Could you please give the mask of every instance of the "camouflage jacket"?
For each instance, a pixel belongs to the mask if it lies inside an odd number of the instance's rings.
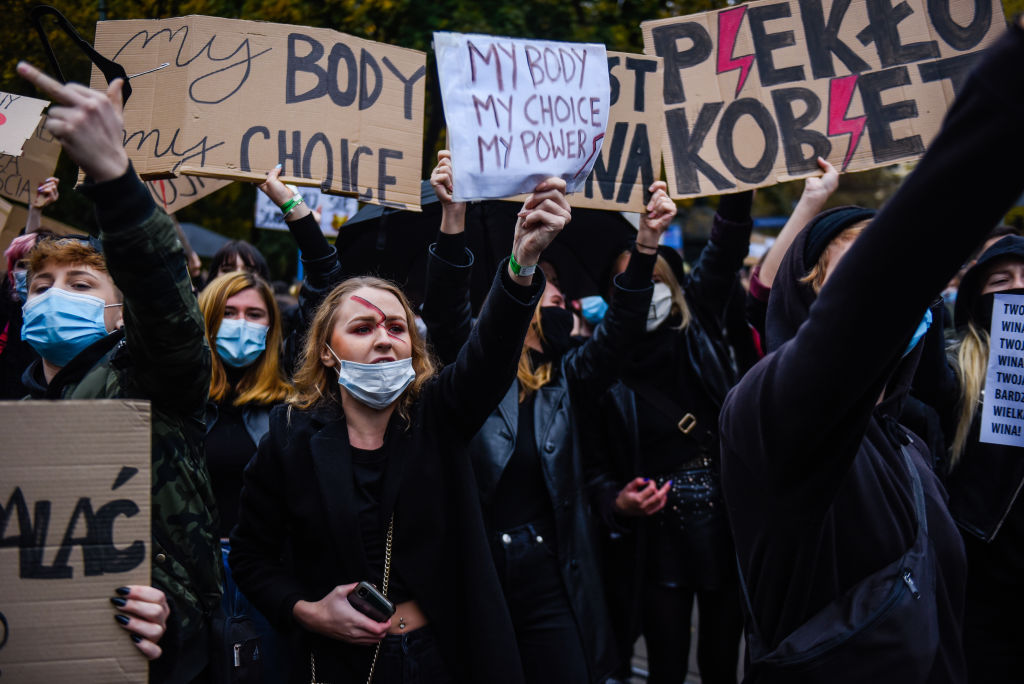
[[[204,324],[188,277],[183,250],[170,218],[156,207],[147,190],[131,169],[123,178],[80,188],[96,203],[100,237],[110,275],[124,296],[124,328],[84,350],[45,385],[37,361],[25,374],[32,397],[58,399],[125,398],[150,400],[152,413],[152,584],[166,593],[171,609],[168,631],[160,643],[164,653],[151,667],[152,681],[189,681],[206,665],[209,615],[219,604],[223,581],[214,500],[203,453],[205,431],[204,414],[210,383],[211,353],[204,334]]]

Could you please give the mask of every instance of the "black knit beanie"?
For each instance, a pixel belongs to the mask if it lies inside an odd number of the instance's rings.
[[[811,269],[818,261],[833,239],[840,234],[843,230],[860,221],[873,218],[877,212],[858,206],[843,206],[831,209],[820,214],[813,219],[806,229],[808,233],[804,247],[804,264]]]

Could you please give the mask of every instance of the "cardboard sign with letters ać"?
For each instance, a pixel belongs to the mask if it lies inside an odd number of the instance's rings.
[[[110,599],[118,586],[150,584],[150,407],[148,401],[86,400],[82,401],[0,401],[0,432],[3,436],[3,465],[0,481],[0,678],[12,682],[147,682],[148,662],[116,620]]]

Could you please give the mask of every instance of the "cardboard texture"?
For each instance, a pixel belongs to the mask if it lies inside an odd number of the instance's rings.
[[[601,152],[581,191],[568,196],[571,206],[644,213],[649,195],[646,190],[660,175],[663,129],[662,104],[662,59],[655,57],[617,52],[608,52],[611,104],[608,125]]]
[[[0,253],[7,249],[13,239],[19,235],[26,225],[28,216],[28,209],[20,204],[12,204],[0,200],[0,219],[3,223],[0,229]],[[83,235],[87,233],[82,230],[47,217],[44,213],[41,220],[41,228],[62,235],[74,234]],[[0,271],[6,270],[6,262],[0,258]]]
[[[0,485],[2,546],[0,550],[0,630],[0,671],[5,682],[69,681],[92,682],[147,682],[148,663],[113,618],[114,611],[109,600],[117,586],[150,583],[150,408],[148,402],[98,400],[0,402],[0,429],[4,442],[4,462]]]
[[[433,37],[454,173],[454,194],[457,201],[505,197],[530,191],[546,177],[559,176],[567,182],[567,192],[575,192],[584,183],[599,154],[609,115],[610,92],[605,47],[599,44],[564,43],[469,34],[435,32]]]
[[[167,214],[172,214],[221,189],[230,184],[230,180],[207,178],[196,176],[180,176],[176,178],[159,179],[145,183],[158,206],[162,208]]]
[[[912,0],[895,4],[885,0],[854,0],[850,3],[819,0],[762,0],[711,12],[642,23],[645,53],[663,57],[664,155],[671,196],[678,198],[720,194],[768,185],[819,173],[815,158],[821,155],[842,171],[857,171],[919,158],[937,133],[943,117],[978,53],[1005,31],[1005,21],[999,0],[932,2]]]
[[[47,101],[0,91],[0,154],[16,156],[21,156],[24,143],[32,136],[40,120],[42,110],[50,103]]]
[[[299,185],[321,187],[335,194],[358,195],[361,201],[419,211],[425,80],[425,53],[362,39],[326,29],[198,16],[169,19],[98,22],[94,47],[102,54],[122,64],[129,73],[139,73],[168,62],[169,67],[132,79],[133,93],[125,109],[125,146],[138,172],[146,180],[184,175],[260,182],[279,161],[285,165],[281,180]],[[94,68],[90,86],[105,89],[104,77]]]
[[[0,196],[26,204],[30,203],[36,188],[48,177],[53,176],[61,149],[61,144],[44,128],[45,116],[40,118],[33,132],[24,144],[21,156],[0,155]]]

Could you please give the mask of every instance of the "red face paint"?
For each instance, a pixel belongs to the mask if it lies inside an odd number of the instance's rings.
[[[353,295],[352,300],[356,301],[368,308],[369,308],[376,312],[380,317],[376,325],[384,330],[388,336],[400,341],[406,341],[386,329],[385,322],[387,317],[381,309],[367,300],[359,296]]]

